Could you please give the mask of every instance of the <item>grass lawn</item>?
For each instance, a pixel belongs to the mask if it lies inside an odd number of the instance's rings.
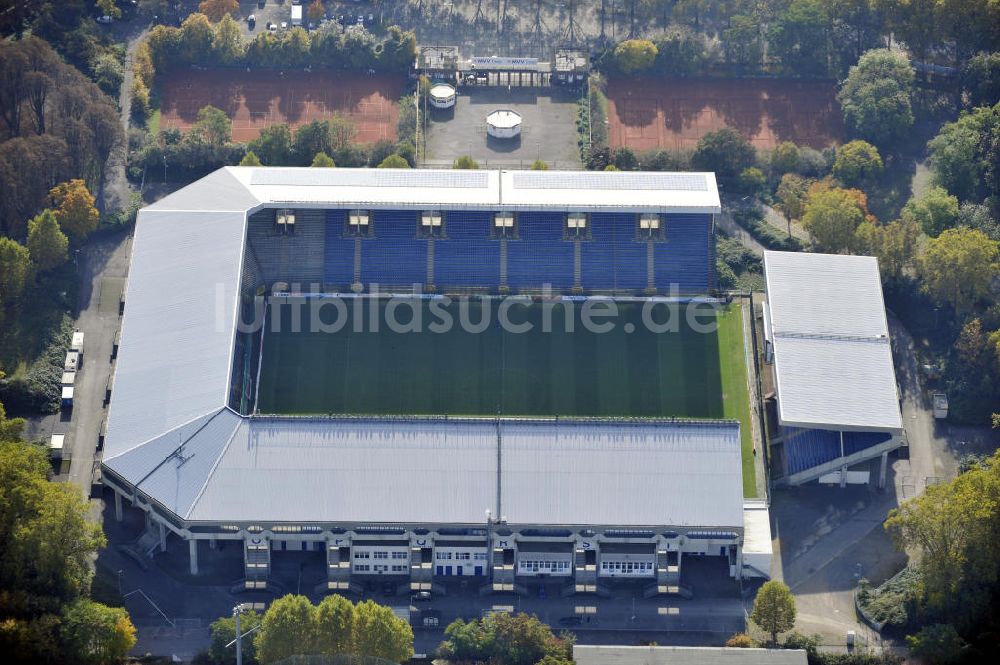
[[[741,421],[744,456],[744,483],[747,496],[756,495],[754,477],[740,308],[734,305],[716,312],[702,304],[700,322],[718,319],[719,329],[704,333],[687,324],[688,305],[675,305],[674,317],[680,322],[668,332],[655,332],[644,325],[641,303],[615,303],[618,316],[593,320],[612,325],[610,331],[600,332],[584,328],[581,303],[552,305],[548,316],[542,304],[514,305],[508,312],[513,324],[531,324],[531,332],[506,331],[498,323],[498,300],[470,301],[466,319],[474,324],[486,321],[478,333],[461,325],[458,304],[436,310],[426,301],[417,301],[423,332],[395,332],[389,329],[385,302],[359,301],[359,311],[349,300],[343,327],[333,332],[291,331],[292,311],[285,305],[279,315],[280,327],[270,326],[265,333],[256,410],[261,413],[294,414],[344,413],[378,415],[577,416],[732,418]],[[440,320],[442,311],[456,323],[445,332],[433,332],[429,325]],[[397,309],[394,320],[409,323],[414,311],[409,304]],[[667,312],[661,304],[652,317],[662,324]],[[336,319],[334,307],[328,307],[322,319],[328,323]],[[376,332],[368,322],[376,314],[380,325]],[[303,323],[311,318],[303,309]],[[553,321],[546,333],[545,319]]]

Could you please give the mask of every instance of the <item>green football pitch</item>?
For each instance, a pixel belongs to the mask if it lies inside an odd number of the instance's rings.
[[[583,304],[513,304],[506,313],[513,324],[532,326],[527,333],[499,325],[498,300],[466,301],[466,320],[482,329],[461,325],[460,304],[430,307],[429,301],[413,300],[389,313],[384,302],[361,299],[356,303],[349,299],[338,320],[334,307],[325,307],[319,317],[335,330],[310,331],[309,305],[300,307],[301,331],[293,331],[293,313],[288,305],[269,305],[258,384],[257,412],[272,414],[320,414],[514,416],[579,416],[729,418],[740,420],[744,451],[744,485],[747,496],[755,495],[750,428],[742,317],[740,307],[672,304],[674,325],[664,332],[651,330],[644,322],[641,302],[615,302],[616,316],[593,315],[590,320],[611,328],[601,333],[583,325]],[[420,332],[392,331],[387,323],[390,319],[411,325],[414,304],[420,310]],[[661,325],[667,320],[667,309],[661,303],[652,310],[651,319]],[[697,330],[688,323],[688,308],[698,307],[697,322],[712,331]],[[435,328],[446,314],[455,324],[446,329]]]

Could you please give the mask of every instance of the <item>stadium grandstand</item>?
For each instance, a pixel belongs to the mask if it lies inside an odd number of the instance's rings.
[[[721,208],[713,174],[359,170],[227,167],[138,212],[101,479],[113,492],[119,520],[127,503],[145,512],[151,548],[186,541],[192,574],[198,574],[199,551],[226,540],[242,544],[247,587],[266,588],[274,556],[285,550],[312,551],[325,558],[328,591],[347,592],[376,576],[416,591],[439,591],[442,578],[469,577],[488,591],[521,591],[525,580],[541,576],[566,580],[566,593],[597,593],[616,578],[646,580],[648,594],[666,593],[680,583],[684,556],[710,557],[730,577],[767,575],[770,563],[770,531],[761,502],[744,502],[741,427],[716,407],[722,390],[704,389],[705,419],[670,412],[647,418],[580,413],[516,418],[491,401],[477,414],[361,412],[342,409],[298,414],[260,411],[255,392],[267,343],[262,332],[244,329],[261,296],[374,299],[395,292],[427,299],[457,292],[487,299],[513,294],[566,301],[591,297],[709,300],[714,286],[714,221]],[[283,369],[272,390],[301,383],[300,368],[316,364],[327,375],[337,363],[360,363],[385,392],[405,390],[405,359],[392,366],[381,365],[395,339],[367,355],[352,349],[324,351]],[[502,365],[490,375],[502,382],[520,368]],[[631,377],[657,371],[639,357]],[[469,368],[460,392],[480,384]],[[502,355],[505,351],[483,346],[482,355]],[[600,379],[579,372],[578,385]]]
[[[765,358],[772,363],[776,398],[777,431],[771,438],[772,471],[775,479],[793,486],[815,480],[828,483],[869,482],[871,461],[880,459],[877,486],[885,485],[889,452],[906,444],[877,259],[869,257],[766,251],[764,261],[767,299],[763,306]]]

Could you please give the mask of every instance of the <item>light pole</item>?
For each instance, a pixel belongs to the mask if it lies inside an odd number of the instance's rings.
[[[235,630],[236,636],[234,640],[227,645],[227,647],[235,644],[236,650],[236,661],[237,665],[242,665],[242,638],[261,627],[259,623],[245,634],[241,634],[241,617],[242,613],[253,609],[253,605],[249,603],[243,603],[233,607],[233,614],[235,621]]]

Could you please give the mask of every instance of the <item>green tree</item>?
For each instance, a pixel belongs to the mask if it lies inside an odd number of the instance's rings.
[[[190,63],[199,63],[206,62],[210,59],[214,37],[214,31],[208,18],[202,13],[191,13],[183,22],[180,28],[178,48],[180,57],[183,61]]]
[[[82,179],[74,179],[58,185],[49,192],[49,196],[55,208],[54,213],[63,231],[75,241],[81,241],[97,228],[100,216],[95,204],[95,199]]]
[[[118,97],[124,77],[124,67],[116,55],[110,51],[96,55],[90,62],[90,67],[94,81],[104,93],[114,98]]]
[[[410,166],[406,159],[397,154],[391,154],[379,163],[377,168],[410,168]]]
[[[323,152],[318,152],[314,157],[311,164],[312,167],[331,168],[336,166],[335,162],[330,156]]]
[[[749,633],[737,633],[733,635],[726,641],[725,646],[732,648],[755,648],[759,646]]]
[[[833,174],[844,186],[853,187],[868,182],[882,171],[883,164],[877,148],[863,140],[854,140],[839,147],[836,151],[836,156],[833,168]]]
[[[534,615],[524,614],[494,613],[482,619],[468,622],[458,618],[445,629],[446,640],[441,647],[442,656],[454,661],[498,662],[507,665],[532,665],[547,657],[568,661],[572,661],[572,635],[565,634],[557,638],[548,626],[542,623]]]
[[[213,106],[209,105],[201,108],[198,112],[196,121],[190,131],[190,135],[197,140],[203,141],[214,146],[221,146],[229,142],[231,138],[231,121],[224,111]]]
[[[225,65],[231,65],[242,61],[246,53],[246,45],[241,36],[240,27],[230,14],[226,13],[216,25],[214,31],[212,43],[212,51],[218,61]]]
[[[454,161],[453,165],[453,169],[459,169],[470,170],[479,169],[479,164],[469,156],[461,156]]]
[[[256,154],[265,165],[272,166],[282,166],[288,164],[292,153],[292,136],[287,124],[281,123],[268,126],[261,130],[260,134],[248,144],[248,149]]]
[[[621,72],[627,75],[635,74],[649,69],[656,59],[658,51],[657,47],[652,41],[644,39],[631,39],[619,43],[613,51],[614,63]]]
[[[991,108],[978,108],[962,116],[955,122],[945,124],[934,139],[928,143],[930,165],[936,182],[964,202],[973,199],[981,200],[990,194],[1000,193],[1000,182],[996,182],[997,173],[995,164],[1000,158],[993,151],[993,145],[1000,143],[1000,102]]]
[[[624,146],[616,149],[613,154],[613,164],[620,170],[626,171],[631,170],[637,170],[639,167],[639,163],[635,153],[629,148]]]
[[[239,166],[260,166],[262,165],[261,161],[258,157],[252,150],[248,150],[247,152],[241,160]]]
[[[99,526],[88,521],[89,505],[77,488],[67,484],[53,483],[48,480],[50,466],[46,451],[38,446],[13,442],[0,444],[0,588],[11,589],[43,599],[73,600],[90,588],[92,558],[105,541]],[[24,601],[22,595],[18,594],[7,598],[9,605]]]
[[[293,655],[312,654],[316,653],[317,629],[317,610],[304,595],[287,595],[274,601],[266,612],[254,640],[258,660],[264,665],[276,662]]]
[[[319,653],[330,655],[357,653],[354,642],[355,624],[355,606],[347,599],[338,595],[330,595],[322,600],[317,609],[317,649]]]
[[[537,158],[531,165],[530,170],[549,170],[549,167],[547,163]]]
[[[923,290],[938,304],[951,306],[959,313],[968,312],[978,301],[990,294],[990,285],[1000,272],[1000,243],[991,240],[981,231],[960,227],[943,231],[939,237],[928,240],[924,253],[919,262],[920,273],[923,278]]]
[[[296,164],[301,165],[309,164],[316,154],[322,152],[328,155],[334,152],[330,136],[330,126],[327,120],[316,120],[302,125],[296,129],[292,149],[292,154]]]
[[[98,665],[108,665],[121,662],[136,643],[136,631],[125,609],[106,606],[88,599],[82,598],[75,601],[64,609],[63,616],[62,634],[65,641],[80,662]]]
[[[7,418],[6,412],[3,403],[0,401],[0,442],[17,442],[21,440],[22,435],[25,422],[24,418],[15,418],[11,419]],[[4,378],[4,373],[0,370],[0,379]]]
[[[822,249],[836,253],[849,252],[858,246],[856,231],[865,219],[864,211],[859,206],[857,197],[847,190],[835,188],[815,192],[809,195],[806,202],[802,220],[804,225]]]
[[[789,141],[785,141],[778,144],[772,152],[770,158],[770,164],[773,174],[777,176],[795,171],[798,165],[800,157],[800,152],[798,147],[793,143]]]
[[[772,644],[777,644],[778,634],[789,631],[794,627],[796,614],[795,600],[786,584],[776,580],[769,580],[758,590],[750,618],[752,622],[769,634]]]
[[[12,239],[0,236],[0,306],[12,303],[19,299],[22,295],[31,271],[31,262],[29,250]]]
[[[214,22],[218,22],[222,20],[226,17],[239,10],[239,4],[238,0],[201,0],[198,11],[207,16],[210,21]]]
[[[401,663],[408,661],[413,655],[413,633],[408,623],[394,614],[390,608],[369,600],[357,603],[354,608],[353,637],[353,644],[355,652],[360,655],[380,658],[394,662]]]
[[[714,171],[720,178],[736,178],[743,169],[753,166],[756,159],[756,152],[753,146],[735,130],[730,128],[724,128],[717,131],[707,133],[699,140],[695,151],[692,157],[692,165],[697,169],[707,171]]]
[[[730,17],[729,25],[723,32],[723,42],[727,62],[747,70],[754,70],[760,67],[763,56],[760,21],[754,17],[736,14]]]
[[[117,0],[96,0],[96,6],[101,13],[116,19],[121,18],[122,14],[121,10],[117,5]]]
[[[763,172],[758,167],[749,167],[741,170],[738,180],[739,190],[743,193],[752,196],[756,196],[763,192],[766,187],[767,181]]]
[[[809,184],[807,180],[794,173],[787,173],[782,176],[776,191],[778,201],[776,206],[789,221],[800,220],[805,211],[805,206]]]
[[[230,665],[236,662],[235,645],[227,646],[236,638],[235,616],[224,616],[213,622],[210,627],[211,633],[211,642],[208,652],[211,661],[216,665]],[[240,620],[240,629],[243,634],[261,624],[261,616],[251,610],[242,614]],[[243,652],[243,663],[254,663],[257,658],[252,636],[248,636],[241,640]]]
[[[828,37],[827,30],[829,19],[823,4],[820,0],[791,0],[793,1],[770,22],[767,35],[771,53],[780,60],[784,69],[791,73],[806,75],[825,75],[828,70]]]
[[[947,665],[961,660],[962,652],[966,646],[965,642],[958,633],[954,626],[947,624],[931,624],[924,627],[914,635],[910,635],[905,638],[911,655],[930,665]]]
[[[914,266],[919,246],[920,230],[916,222],[908,218],[903,218],[882,226],[865,221],[857,230],[861,250],[878,258],[880,270],[883,280],[897,280],[903,276],[908,269]]]
[[[322,0],[313,0],[306,11],[308,17],[311,22],[318,26],[325,15],[326,9]]]
[[[958,221],[959,211],[958,197],[951,196],[945,189],[937,186],[929,187],[919,198],[910,199],[904,207],[902,213],[904,217],[914,220],[928,236],[935,237],[941,234],[944,230],[954,227]]]
[[[1000,100],[1000,51],[991,53],[980,53],[966,62],[962,69],[962,85],[968,97],[969,106],[974,107],[988,106]]]
[[[60,228],[54,212],[47,209],[29,221],[27,244],[31,259],[35,266],[41,271],[46,271],[65,263],[68,258],[68,239]]]
[[[911,103],[914,72],[904,53],[882,49],[873,49],[863,55],[856,66],[851,67],[838,95],[845,121],[854,134],[877,145],[891,145],[907,135],[914,119]]]

